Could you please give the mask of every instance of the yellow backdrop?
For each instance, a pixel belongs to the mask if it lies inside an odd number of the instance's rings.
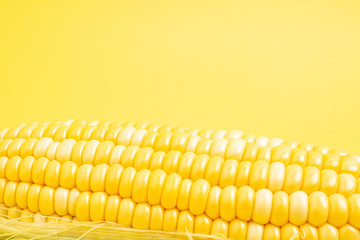
[[[56,1],[41,0],[35,1],[0,1],[0,127],[7,127],[24,122],[80,118],[106,120],[149,120],[154,122],[205,128],[241,129],[247,133],[305,141],[360,153],[360,2],[356,0],[328,1],[313,0],[295,1],[288,0],[262,1],[236,0],[178,1],[159,0],[145,1],[99,1],[95,0],[79,1],[70,0]]]

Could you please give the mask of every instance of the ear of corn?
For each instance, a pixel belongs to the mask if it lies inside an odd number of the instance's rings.
[[[154,124],[147,122],[131,122],[121,123],[105,121],[61,121],[25,124],[0,131],[0,193],[1,215],[27,222],[42,222],[62,219],[69,221],[113,222],[134,229],[171,232],[185,232],[227,237],[235,239],[360,239],[360,158],[345,151],[282,140],[277,138],[256,137],[252,135],[244,135],[241,131],[203,130]]]

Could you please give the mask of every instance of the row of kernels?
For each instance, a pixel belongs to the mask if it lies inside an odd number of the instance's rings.
[[[175,173],[168,175],[162,170],[158,170],[151,173],[149,170],[142,170],[138,172],[134,169],[130,167],[125,169],[120,175],[119,188],[119,193],[121,197],[132,197],[135,202],[148,202],[153,205],[161,203],[164,208],[171,208],[176,207],[182,210],[188,209],[195,215],[199,215],[205,212],[213,219],[220,217],[228,221],[235,218],[235,202],[240,201],[237,205],[237,217],[246,220],[252,219],[259,222],[266,214],[270,216],[272,203],[269,197],[273,195],[269,189],[261,189],[256,193],[259,197],[255,198],[255,189],[247,186],[238,190],[235,186],[229,186],[222,189],[217,186],[211,187],[209,183],[204,179],[200,179],[194,182],[186,179],[184,181],[179,175]],[[101,181],[98,177],[94,182],[100,185],[97,190],[101,191],[107,183],[104,176]],[[307,197],[307,193],[301,191],[297,191],[289,196],[294,196],[295,202],[299,202],[296,196]],[[242,202],[243,197],[248,196],[249,190],[252,194],[254,202]],[[322,194],[326,199],[328,198],[325,193],[319,191],[309,194],[317,201],[317,195]],[[295,211],[300,209],[300,213],[293,216],[301,216],[303,208],[294,207]],[[92,176],[86,185],[90,185],[90,189],[95,190],[91,186],[91,182]],[[305,205],[304,198],[300,198],[300,203]],[[257,209],[257,205],[259,210],[252,212],[251,208]],[[336,196],[346,197],[338,193]],[[319,216],[315,212],[312,216]],[[96,174],[96,176],[105,175],[103,174]],[[328,197],[334,197],[334,193]],[[256,205],[256,198],[259,202]],[[309,207],[313,206],[309,202]],[[244,219],[239,217],[240,214]],[[350,196],[358,196],[353,194]],[[274,195],[279,195],[278,192]]]
[[[297,164],[303,167],[308,166],[313,166],[319,169],[331,169],[339,173],[348,173],[353,175],[358,178],[360,174],[360,163],[355,156],[351,156],[347,155],[346,156],[342,156],[337,153],[327,153],[323,154],[319,152],[309,151],[304,150],[299,148],[293,149],[286,145],[280,145],[272,149],[272,155],[271,162],[279,161],[285,164]]]
[[[67,139],[61,142],[54,142],[49,138],[44,138],[39,140],[33,139],[25,139],[5,140],[0,143],[0,155],[17,156],[15,155],[27,156],[33,154],[37,157],[44,155],[51,159],[56,159],[62,162],[71,160],[75,162],[79,165],[83,163],[92,163],[96,164],[103,163],[110,163],[119,159],[119,155],[125,150],[132,154],[129,155],[123,154],[131,158],[124,160],[125,164],[130,163],[134,155],[139,148],[135,146],[127,148],[123,146],[115,146],[113,142],[107,141],[101,142],[94,140],[88,142],[84,141],[77,142],[71,139]],[[313,166],[325,169],[332,169],[341,173],[348,173],[358,177],[359,171],[359,161],[353,157],[346,157],[341,160],[339,156],[332,154],[325,155],[324,166],[322,163],[322,155],[315,152],[305,152],[307,159],[301,154],[301,150],[297,149],[292,152],[291,163],[303,166],[304,160],[307,162],[306,166]],[[236,140],[231,140],[228,146],[216,148],[226,152],[226,157],[239,160],[252,161],[263,159],[270,162],[270,157],[272,162],[282,162],[288,165],[291,153],[291,149],[285,145],[280,145],[274,148],[271,155],[268,147],[259,148],[267,150],[263,154],[259,151],[254,153],[249,146],[253,146],[252,149],[257,150],[256,146],[247,144],[243,155],[243,141],[238,139]],[[211,156],[223,155],[218,152],[210,155]],[[218,141],[226,141],[228,140],[222,139]],[[136,158],[141,161],[141,157]],[[333,167],[337,164],[338,168]]]
[[[74,187],[75,183],[75,179],[78,167],[75,163],[69,161],[62,164],[55,160],[49,161],[47,158],[43,157],[36,159],[30,156],[23,159],[19,157],[13,157],[9,159],[5,157],[0,157],[0,177],[5,178],[11,181],[19,181],[33,183],[55,187],[61,186],[63,187],[70,188]]]
[[[17,220],[23,222],[36,223],[55,222],[53,221],[60,222],[67,222],[73,220],[73,216],[69,215],[60,216],[56,214],[50,216],[46,216],[42,214],[39,212],[35,213],[26,208],[24,209],[20,208],[17,206],[9,207],[3,204],[0,204],[1,212],[2,216],[0,217],[7,217],[11,219]]]
[[[357,181],[353,175],[346,173],[342,173],[338,175],[335,171],[328,169],[320,171],[315,167],[311,166],[303,168],[295,164],[291,164],[287,166],[279,162],[269,164],[268,162],[260,160],[253,163],[246,161],[239,163],[235,160],[229,160],[225,161],[220,157],[215,157],[211,158],[206,155],[201,155],[197,156],[193,153],[186,153],[182,155],[178,151],[173,151],[166,154],[152,154],[155,152],[150,148],[142,148],[135,147],[126,149],[120,160],[121,165],[125,167],[134,166],[136,170],[146,169],[155,170],[161,168],[167,173],[178,172],[183,179],[189,178],[193,180],[204,178],[212,185],[219,185],[222,187],[233,185],[240,187],[248,184],[257,190],[263,188],[267,187],[272,191],[276,191],[283,190],[289,193],[300,190],[310,193],[319,190],[329,194],[337,192],[347,196],[357,191],[358,185]],[[71,188],[74,184],[77,172],[77,165],[71,161],[67,161],[62,164],[57,160],[50,161],[44,157],[36,159],[30,156],[23,159],[19,157],[13,157],[9,159],[6,157],[0,157],[0,177],[5,177],[12,181],[18,181],[33,182],[50,186],[57,187],[58,185]],[[84,172],[83,169],[87,169],[88,175],[90,177],[93,165],[85,163],[80,172]],[[102,167],[100,166],[94,168],[97,169]],[[106,170],[103,176],[105,179]],[[127,151],[132,149],[135,151]]]
[[[37,123],[22,124],[11,129],[5,129],[1,131],[0,139],[9,138],[17,138],[20,136],[25,138],[32,137],[50,137],[57,141],[66,139],[67,138],[72,138],[76,140],[86,140],[90,139],[103,140],[108,133],[116,131],[117,128],[123,128],[130,127],[139,130],[141,129],[150,132],[156,132],[160,133],[164,132],[183,133],[190,135],[198,135],[204,138],[210,138],[214,140],[224,138],[229,139],[242,137],[243,133],[238,130],[224,131],[226,130],[202,130],[186,127],[176,127],[169,125],[152,124],[149,122],[144,121],[136,122],[125,122],[127,123],[105,121],[101,122],[97,121],[88,121],[78,120],[76,121],[71,120],[67,121],[62,121],[42,123],[41,124]],[[91,136],[93,131],[95,135]]]
[[[8,181],[3,185],[4,179],[0,179],[1,184],[0,193],[0,202],[10,207],[17,206],[23,209],[27,208],[33,212],[40,212],[45,215],[49,216],[55,214],[63,216],[68,214],[73,215],[75,214],[75,206],[76,200],[80,193],[76,188],[70,190],[65,188],[52,188],[52,187],[35,184],[20,182],[21,183]]]
[[[195,216],[188,211],[180,211],[176,209],[165,209],[160,205],[151,206],[146,203],[137,204],[130,198],[122,199],[116,195],[109,196],[105,193],[101,192],[96,193],[75,191],[75,196],[70,197],[72,191],[60,188],[56,190],[48,187],[44,187],[34,184],[28,194],[28,207],[33,212],[40,212],[45,215],[59,214],[60,216],[69,214],[75,216],[80,220],[105,221],[116,221],[123,225],[141,229],[164,230],[171,231],[175,230],[209,234],[221,234],[226,237],[237,238],[247,236],[253,238],[269,236],[282,236],[287,238],[304,234],[316,236],[316,228],[303,222],[299,218],[308,216],[310,224],[318,227],[319,235],[330,237],[336,236],[358,237],[358,230],[347,224],[345,219],[349,218],[349,222],[358,228],[359,224],[358,212],[360,207],[358,202],[360,198],[359,194],[353,196],[347,200],[340,195],[332,195],[333,199],[329,199],[329,204],[322,193],[309,195],[309,207],[301,200],[305,195],[299,197],[294,194],[290,196],[289,204],[289,221],[295,224],[278,224],[281,228],[274,225],[264,226],[263,219],[268,216],[270,211],[275,211],[277,217],[284,218],[283,212],[278,212],[276,208],[264,211],[268,206],[270,192],[256,192],[253,212],[257,212],[257,216],[253,217],[256,222],[248,222],[234,219],[230,222],[221,218],[211,219],[203,214]],[[5,198],[5,204],[12,207],[13,203]],[[349,207],[349,217],[347,217],[347,209],[343,209],[344,205]],[[10,194],[13,186],[10,184],[9,190],[3,190]],[[337,232],[330,224],[340,227]],[[325,222],[329,213],[329,225]],[[15,218],[21,215],[10,214]],[[283,191],[278,194],[287,195]],[[301,211],[306,214],[296,214]]]
[[[344,224],[338,228],[329,223],[325,223],[317,227],[307,223],[299,226],[288,223],[280,227],[272,224],[262,224],[252,221],[249,222],[236,219],[229,222],[219,218],[213,220],[204,214],[195,216],[188,211],[180,211],[177,209],[165,209],[160,205],[151,206],[145,203],[140,203],[136,204],[133,200],[128,198],[122,199],[120,197],[112,195],[109,196],[105,193],[96,193],[82,192],[75,200],[75,210],[74,215],[77,219],[85,221],[106,221],[117,222],[124,226],[132,227],[136,229],[144,229],[185,232],[205,234],[210,234],[237,239],[300,239],[304,238],[313,239],[359,239],[360,235],[358,230],[349,224]],[[38,212],[34,214],[30,211],[26,209],[22,210],[15,206],[6,209],[4,214],[12,218],[24,221],[45,222],[45,218],[50,218],[51,221],[59,219],[57,213],[47,217]],[[63,220],[72,219],[72,215],[63,215]]]
[[[24,161],[20,164],[17,160],[17,164],[10,164],[19,167],[12,167],[11,170],[18,169],[19,175],[9,173],[5,174],[9,180],[16,181],[20,180],[27,181],[31,179],[34,183],[41,184],[45,184],[56,187],[58,182],[64,187],[70,188],[76,185],[82,191],[92,190],[93,191],[102,191],[106,190],[117,195],[117,188],[121,197],[133,197],[136,202],[147,202],[147,191],[149,196],[149,202],[153,204],[157,204],[161,202],[165,208],[170,208],[175,207],[177,203],[179,209],[188,209],[195,214],[202,214],[207,208],[208,214],[214,218],[218,215],[210,214],[220,207],[218,197],[220,193],[225,195],[229,193],[227,189],[231,189],[233,194],[225,198],[228,204],[235,203],[234,199],[231,198],[236,190],[236,187],[228,187],[222,190],[218,186],[210,190],[210,184],[205,180],[199,180],[192,184],[192,181],[182,181],[181,176],[174,174],[167,175],[163,170],[159,170],[152,173],[148,170],[142,170],[138,172],[132,168],[123,169],[121,165],[114,165],[110,167],[112,173],[107,174],[109,166],[105,164],[101,164],[94,167],[89,164],[82,165],[77,172],[77,166],[71,162],[64,163],[61,167],[63,174],[53,174],[52,168],[47,168],[49,161],[45,158],[40,158],[36,160],[28,156],[29,161]],[[32,166],[32,175],[29,176],[28,169],[21,171],[20,170],[23,163],[25,167]],[[21,183],[21,189],[26,189],[26,184]],[[223,216],[225,219],[234,218],[234,214],[229,217]],[[342,175],[354,177],[349,174],[340,174],[340,180]],[[178,191],[181,197],[183,199],[178,200]],[[232,209],[228,206],[221,209]],[[55,165],[59,169],[60,163]],[[290,172],[290,176],[297,175]],[[209,195],[210,201],[206,203]],[[246,205],[240,205],[249,209]],[[215,214],[221,214],[220,210]],[[24,171],[25,175],[19,173]],[[19,160],[15,157],[11,159]],[[265,204],[260,204],[260,206],[265,206]],[[258,199],[267,199],[263,197]],[[350,184],[344,183],[345,186]],[[63,167],[69,165],[69,167]]]
[[[96,161],[95,157],[95,153],[98,147],[102,148],[109,152],[116,145],[110,141],[106,141],[100,142],[96,140],[84,141],[77,142],[72,139],[66,139],[61,142],[55,142],[50,138],[45,137],[39,140],[31,138],[26,140],[21,138],[15,139],[8,139],[0,141],[0,156],[19,156],[40,155],[44,156],[45,153],[49,158],[53,158],[62,161],[68,160],[72,157],[71,154],[76,144],[81,146],[86,144],[88,151],[85,149],[77,147],[80,151],[85,150],[84,154],[87,153],[83,162]],[[229,141],[224,139],[219,139],[213,143],[212,140],[207,139],[201,140],[196,137],[197,141],[188,141],[185,146],[187,146],[179,152],[194,152],[197,154],[207,154],[211,156],[221,156],[227,159],[234,159],[241,160],[246,142],[240,139],[234,139]],[[151,147],[154,145],[154,140],[159,140],[155,142],[155,150],[160,151],[181,150],[176,146],[170,148],[170,139],[161,139],[162,135],[156,136],[151,140],[145,138],[143,141],[141,137],[133,135],[123,141],[120,145],[126,146],[130,145],[134,146]]]
[[[117,138],[112,135],[117,135],[122,128],[135,128],[135,130],[142,130],[150,132],[164,133],[169,132],[186,134],[187,138],[192,135],[196,135],[202,138],[210,139],[212,140],[242,138],[248,143],[253,143],[260,147],[270,146],[271,148],[283,143],[289,146],[293,149],[298,148],[307,151],[313,151],[325,154],[332,152],[339,153],[341,156],[349,154],[344,151],[336,151],[329,148],[320,146],[316,147],[312,144],[298,144],[297,142],[289,141],[284,142],[282,139],[276,138],[269,139],[265,137],[256,137],[252,134],[248,135],[244,135],[241,131],[237,130],[228,131],[222,130],[202,130],[179,127],[175,127],[168,125],[151,124],[148,122],[129,122],[125,123],[105,121],[101,122],[97,121],[70,120],[66,121],[23,124],[14,128],[0,131],[0,139],[11,138],[17,138],[21,137],[26,138],[33,137],[37,138],[44,137],[50,137],[57,141],[63,140],[67,138],[72,138],[76,140],[87,140],[94,139],[102,141],[103,140],[110,140],[116,142]]]

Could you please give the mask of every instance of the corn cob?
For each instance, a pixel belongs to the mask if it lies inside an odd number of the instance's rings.
[[[0,131],[0,202],[3,206],[3,214],[25,221],[34,222],[35,216],[41,216],[49,222],[55,219],[116,222],[124,226],[141,229],[184,232],[221,235],[235,239],[282,239],[306,237],[310,239],[359,239],[360,217],[360,158],[343,151],[294,142],[288,142],[275,138],[271,139],[244,134],[240,131],[220,131],[179,128],[168,125],[163,126],[144,122],[121,123],[89,121],[62,121],[64,122],[23,124],[14,128]]]

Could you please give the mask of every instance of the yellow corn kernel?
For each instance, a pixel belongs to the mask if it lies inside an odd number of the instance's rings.
[[[82,164],[78,169],[76,173],[76,187],[81,191],[90,191],[90,177],[92,172],[93,166],[94,165],[88,164]]]
[[[290,195],[289,202],[289,222],[290,222],[298,226],[303,224],[307,221],[309,210],[310,210],[308,206],[308,196],[305,192],[301,191],[296,191]]]
[[[300,166],[295,164],[291,164],[286,167],[285,179],[283,188],[287,193],[291,193],[301,189],[302,180],[303,178],[303,168]]]
[[[5,187],[5,189],[3,194],[4,198],[4,202],[7,206],[11,207],[16,205],[16,191],[18,183],[16,182],[8,181]]]
[[[100,144],[100,142],[96,140],[91,140],[85,144],[84,149],[82,155],[82,164],[84,164],[88,163],[93,164],[94,162],[95,156],[97,149]]]
[[[347,239],[358,240],[360,239],[360,235],[359,230],[355,228],[349,224],[347,224],[339,228],[339,239]]]
[[[154,132],[150,132],[149,130],[149,132],[144,138],[142,142],[141,147],[153,147],[155,143],[155,141],[156,141],[159,134],[160,133]]]
[[[63,188],[68,188],[70,189],[74,187],[76,183],[76,175],[78,168],[78,167],[74,162],[68,161],[61,165],[60,176],[59,182],[60,186],[65,187]],[[90,180],[90,184],[91,186],[91,182]]]
[[[6,140],[1,140],[0,143],[0,156],[7,156],[9,145],[14,141],[11,139],[4,139]]]
[[[296,226],[289,223],[281,227],[281,239],[288,239],[299,240],[301,239],[300,236],[299,228]]]
[[[248,186],[244,186],[240,188],[239,188],[237,192],[236,203],[236,214],[238,218],[242,220],[247,221],[251,220],[254,205],[255,197],[255,190]]]
[[[264,229],[263,237],[264,239],[275,240],[280,240],[281,234],[281,232],[280,227],[270,224],[266,224],[265,228]]]
[[[76,143],[76,141],[72,139],[64,139],[59,145],[56,150],[56,160],[57,160],[61,163],[72,160],[71,159],[71,157],[74,146]]]
[[[222,167],[224,163],[224,159],[222,157],[216,156],[218,157],[213,157],[209,159],[206,168],[204,178],[212,185],[217,185],[219,182],[220,175]]]
[[[156,205],[151,207],[150,222],[149,229],[152,230],[160,230],[162,229],[164,214],[164,210],[162,206],[160,205]]]
[[[338,188],[338,174],[333,170],[329,169],[325,169],[321,171],[320,176],[321,180],[320,181],[320,191],[321,191],[328,195],[335,193],[337,193],[336,192]]]
[[[270,221],[272,205],[273,195],[271,191],[267,189],[263,188],[265,189],[261,189],[256,192],[253,210],[253,214],[252,218],[255,222],[259,223],[264,224],[268,223]]]
[[[289,206],[289,196],[286,192],[282,191],[278,191],[273,194],[272,212],[271,215],[270,222],[275,225],[280,226],[282,226],[286,224],[289,220],[289,216],[291,217],[294,216],[294,212],[289,214],[289,211],[296,211],[297,210],[296,205],[296,203],[292,202],[293,206],[292,210]],[[297,218],[293,219],[292,218],[289,222],[294,221],[302,222],[302,220]]]
[[[29,209],[33,212],[38,212],[39,210],[39,198],[40,192],[42,187],[41,186],[37,184],[32,184],[34,185],[31,185],[28,191],[27,204]]]
[[[28,192],[31,185],[30,183],[20,182],[17,186],[15,196],[16,194],[16,205],[24,209],[28,207],[27,204]]]
[[[269,166],[269,164],[265,161],[261,160],[257,160],[259,161],[254,162],[251,168],[249,180],[249,185],[253,187],[256,190],[258,190],[266,187],[268,182]]]
[[[195,217],[195,222],[194,231],[195,233],[206,234],[210,234],[212,224],[212,220],[204,214],[203,214]]]
[[[55,160],[56,158],[56,153],[57,149],[60,144],[59,142],[51,142],[46,152],[45,157],[50,160]]]
[[[230,159],[225,161],[222,169],[221,172],[219,180],[219,185],[220,187],[224,187],[235,184],[236,177],[237,175],[237,171],[239,163],[237,160]]]
[[[96,128],[95,128],[93,132],[91,134],[90,139],[93,140],[103,141],[107,132],[109,128],[108,126],[100,126]]]
[[[176,230],[177,222],[178,222],[179,210],[174,208],[175,209],[168,209],[164,211],[164,215],[162,227],[162,230],[169,231],[174,231]]]
[[[286,165],[290,163],[291,151],[292,151],[290,147],[286,145],[278,145],[272,149],[272,162],[281,162],[285,164]]]
[[[171,140],[170,147],[171,150],[175,150],[180,152],[184,152],[189,139],[189,135],[183,132],[177,132],[176,134],[175,132]]]
[[[57,188],[56,189],[54,195],[54,209],[57,214],[61,216],[68,214],[68,203],[70,192],[69,190],[64,188],[59,187]]]
[[[346,157],[341,160],[340,173],[348,173],[354,175],[355,177],[359,177],[360,171],[360,163],[355,159],[357,158],[351,157]]]
[[[36,183],[37,184],[44,185],[45,181],[45,178],[46,168],[49,162],[49,161],[47,158],[43,157],[36,159],[32,167],[32,182]]]
[[[234,239],[245,240],[247,231],[247,222],[239,220],[240,219],[236,219],[232,221],[231,221],[229,225],[229,237],[230,239]]]
[[[136,170],[134,168],[130,167],[124,170],[120,179],[119,190],[119,195],[123,198],[127,198],[131,197],[134,179],[136,174]]]
[[[134,167],[136,170],[149,169],[150,162],[151,158],[154,153],[154,151],[153,149],[149,147],[144,147],[146,148],[141,148],[137,153],[134,160]]]
[[[218,186],[213,186],[210,190],[205,211],[206,215],[213,219],[219,218],[220,214],[220,198],[222,191],[222,189]]]
[[[186,179],[182,180],[179,190],[177,202],[177,208],[180,210],[185,210],[189,208],[189,200],[191,187],[193,182],[189,179]]]
[[[329,204],[327,195],[322,192],[318,191],[315,192],[310,194],[309,197],[309,209],[308,222],[313,225],[316,226],[320,226],[325,223],[326,223],[329,215]]]
[[[303,149],[299,148],[295,148],[297,149],[293,149],[292,152],[290,163],[293,164],[297,164],[303,167],[305,167],[307,164],[307,151]]]
[[[240,138],[234,138],[232,139],[228,136],[229,141],[228,144],[225,155],[226,159],[234,159],[240,161],[242,160],[244,155],[245,147],[246,144],[244,140]]]
[[[323,160],[323,155],[321,153],[317,152],[310,152],[312,151],[308,152],[307,166],[313,166],[321,169],[322,168]]]
[[[202,138],[199,142],[197,147],[196,150],[196,154],[201,155],[199,154],[204,154],[209,155],[210,151],[210,148],[211,150],[213,144],[213,140],[206,138]]]
[[[148,202],[152,205],[155,205],[160,203],[163,190],[165,182],[167,175],[163,170],[159,169],[151,173],[149,177],[148,190],[147,194],[148,198]],[[127,169],[125,169],[123,173],[124,176],[124,174]],[[120,182],[120,189],[122,188]]]
[[[267,146],[268,142],[269,142],[269,138],[268,138],[264,136],[259,136],[261,137],[257,137],[255,141],[255,145],[256,143],[259,147],[263,147]]]
[[[193,233],[194,229],[194,215],[192,214],[188,211],[181,211],[179,214],[177,226],[177,231],[182,232],[186,232]]]
[[[347,202],[348,202],[349,214],[349,223],[353,225],[355,227],[359,229],[360,227],[360,194],[352,194],[352,195],[348,197]]]
[[[192,167],[196,156],[195,154],[191,152],[186,152],[188,153],[183,154],[179,162],[178,168],[178,172],[181,177],[184,178],[190,178],[191,172]],[[154,155],[157,153],[162,153],[160,152],[156,152]]]
[[[305,193],[309,194],[315,191],[319,190],[320,180],[320,173],[319,169],[313,166],[309,166],[304,168],[302,184],[302,191],[307,192]]]
[[[223,157],[225,156],[228,144],[228,140],[224,139],[218,139],[214,141],[210,150],[209,156],[210,155],[211,157],[218,156]]]
[[[0,157],[0,178],[5,178],[6,176],[6,168],[8,160],[9,160],[8,157],[2,156],[4,157]]]
[[[324,155],[323,164],[323,169],[330,169],[336,171],[334,172],[339,172],[340,168],[340,164],[341,160],[339,155],[337,154],[331,153],[327,153],[329,154]]]
[[[263,160],[269,163],[271,162],[271,154],[272,148],[271,148],[268,146],[263,146],[265,147],[260,147],[258,151],[257,158],[257,160]]]
[[[263,239],[264,230],[264,226],[255,222],[252,221],[248,223],[248,227],[246,235],[246,239],[261,240]]]
[[[90,201],[90,209],[89,207],[90,217],[91,221],[104,221],[105,217],[105,209],[108,196],[106,193],[102,192],[95,192],[91,194]]]
[[[268,186],[267,186],[271,191],[275,192],[280,190],[283,188],[285,177],[285,168],[284,164],[279,162],[274,162],[276,163],[271,163],[269,169]]]
[[[129,147],[124,149],[124,150],[121,156],[120,162],[124,168],[130,167],[134,165],[134,160],[136,155],[140,148],[137,146],[131,146]]]
[[[239,187],[243,186],[248,185],[249,178],[251,167],[251,162],[247,161],[242,161],[238,166],[237,174],[236,177],[235,182],[235,186],[239,188]]]
[[[157,151],[161,151],[168,152],[170,149],[170,145],[173,134],[172,132],[162,132],[157,135],[154,145],[154,149]]]
[[[14,141],[12,141],[9,145],[7,153],[8,157],[10,157],[10,158],[15,156],[19,156],[20,154],[20,149],[22,145],[25,141],[25,139],[21,138],[16,138],[18,139],[14,139]]]
[[[107,141],[103,141],[105,142],[101,142],[98,147],[95,156],[94,163],[95,165],[102,164],[108,164],[109,162],[110,156],[113,149],[115,145],[113,142]]]
[[[193,183],[190,191],[189,208],[190,212],[194,214],[195,215],[199,215],[205,212],[206,204],[207,200],[210,190],[210,185],[206,180],[200,179]]]
[[[120,204],[121,198],[117,195],[109,195],[106,202],[105,211],[104,220],[110,222],[117,222],[117,215]]]
[[[137,204],[134,210],[132,221],[132,227],[138,229],[149,229],[150,221],[151,208],[149,204],[145,203],[140,203],[138,204]]]
[[[144,129],[140,129],[136,130],[132,136],[130,141],[130,145],[137,146],[141,146],[142,142],[143,141],[145,137],[148,132]]]
[[[76,206],[77,198],[79,197],[80,193],[80,191],[76,188],[74,188],[70,190],[68,200],[68,211],[70,215],[75,216],[76,216],[75,208]]]
[[[105,180],[108,168],[109,168],[109,165],[105,164],[100,164],[98,165],[97,165],[92,169],[90,177],[90,187],[91,191],[96,192],[105,191]]]
[[[85,127],[82,133],[81,138],[81,139],[86,140],[90,140],[91,136],[93,132],[96,128],[96,126],[89,125]]]
[[[24,158],[28,156],[32,156],[33,154],[34,148],[36,144],[39,141],[35,138],[28,138],[22,145],[20,149],[20,156]]]
[[[252,143],[246,143],[243,155],[242,161],[247,161],[254,162],[256,160],[257,152],[259,147],[256,144]]]
[[[40,212],[44,215],[49,216],[55,213],[54,205],[54,201],[55,189],[47,186],[44,186],[41,190],[39,196],[39,208]]]
[[[318,235],[319,239],[324,239],[335,240],[339,239],[339,234],[337,228],[327,223],[318,228]]]
[[[21,162],[21,158],[17,156],[16,157],[12,157],[7,161],[6,168],[6,178],[10,181],[20,181],[19,174],[20,166]]]
[[[151,173],[150,170],[146,169],[142,169],[144,170],[141,170],[135,175],[134,182],[132,190],[132,196],[133,200],[137,203],[147,202],[147,193],[149,178]]]
[[[202,155],[198,155],[194,160],[191,171],[191,179],[195,181],[195,180],[204,178],[205,173],[207,164],[210,158],[209,156],[205,154],[200,154]]]
[[[171,151],[166,154],[163,162],[162,169],[168,174],[177,172],[179,162],[181,155],[182,154],[178,151]]]
[[[340,193],[347,197],[356,192],[357,184],[357,182],[355,178],[352,174],[345,173],[341,173],[340,175],[339,173],[339,182],[338,193]]]
[[[222,189],[220,197],[220,217],[226,221],[230,222],[231,221],[236,217],[236,200],[237,188],[234,186],[228,186],[223,189]]]
[[[71,160],[79,166],[82,164],[82,157],[85,146],[87,142],[83,140],[78,142],[74,145],[71,156]]]
[[[181,176],[175,173],[171,173],[173,174],[168,175],[165,180],[164,186],[161,197],[161,205],[166,209],[170,209],[175,207],[177,203],[177,200],[181,182],[182,178],[181,180]]]
[[[124,169],[121,164],[115,164],[109,167],[106,175],[105,184],[105,191],[110,195],[114,195],[119,193],[119,186],[122,173]]]
[[[112,151],[109,159],[109,165],[119,164],[122,156],[123,151],[125,150],[125,146],[117,145],[119,146],[115,146]]]
[[[51,161],[50,161],[46,168],[45,175],[45,185],[55,188],[57,188],[59,185],[60,172],[61,166],[60,162],[56,161],[57,160],[53,160]]]
[[[228,236],[229,226],[228,222],[225,221],[220,218],[215,220],[214,219],[211,229],[210,234],[211,234],[224,237],[225,238],[229,237]]]
[[[81,192],[78,197],[76,201],[75,210],[75,215],[78,220],[83,221],[89,221],[90,219],[90,205],[91,193],[89,192]]]

